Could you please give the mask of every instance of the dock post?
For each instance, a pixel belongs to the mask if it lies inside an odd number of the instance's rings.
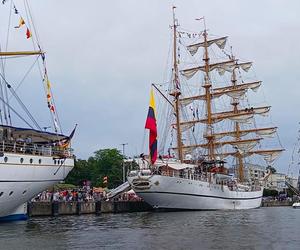
[[[52,204],[52,216],[58,216],[59,214],[59,202],[57,201],[53,201]]]
[[[77,201],[76,206],[76,214],[79,215],[81,214],[81,202],[79,201]]]
[[[101,199],[100,201],[96,201],[95,206],[95,211],[96,215],[102,214],[101,213]]]

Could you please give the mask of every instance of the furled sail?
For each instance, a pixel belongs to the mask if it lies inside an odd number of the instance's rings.
[[[232,144],[232,146],[235,146],[239,151],[246,152],[252,149],[257,145],[258,141],[246,141],[242,142],[243,141]]]
[[[234,111],[228,111],[217,113],[213,113],[211,119],[211,123],[217,123],[225,119],[229,119],[236,122],[245,123],[250,122],[251,118],[253,118],[255,114],[264,115],[270,110],[270,106],[265,106],[267,107],[247,108],[240,110],[238,110],[236,114]],[[205,125],[208,121],[207,117],[202,119],[198,119],[191,121],[181,122],[180,125],[192,124],[199,123],[205,123]]]
[[[239,67],[246,72],[248,72],[252,65],[252,62],[245,62],[247,63],[243,63],[237,64],[238,66]]]
[[[285,149],[270,149],[268,150],[252,150],[246,151],[230,152],[226,152],[216,153],[215,156],[217,156],[223,159],[230,156],[235,156],[238,154],[239,154],[243,157],[248,157],[254,154],[260,155],[266,158],[265,159],[269,160],[269,162],[274,162],[274,161],[280,154]],[[206,157],[209,155],[204,155],[202,156]]]
[[[254,91],[256,91],[261,85],[261,81],[254,81],[256,82],[252,82],[241,84],[234,86],[228,86],[224,87],[214,88],[212,90],[214,93],[219,92],[221,92],[235,89],[238,90],[246,90],[250,89]]]
[[[254,112],[256,114],[263,115],[261,116],[266,116],[270,110],[270,107],[259,107],[261,108],[256,108]]]
[[[268,165],[271,165],[276,159],[276,158],[280,155],[281,151],[274,151],[272,152],[265,151],[261,152],[257,152],[256,154],[263,156],[265,161],[266,161]]]
[[[226,71],[231,71],[233,66],[235,65],[235,60],[228,60],[230,61],[218,62],[220,63],[209,64],[208,71],[212,71],[220,68]],[[206,71],[206,67],[204,66],[200,66],[196,67],[187,69],[180,71],[182,72],[180,73],[188,79],[192,78],[198,71],[202,71],[204,72]]]
[[[251,149],[263,138],[253,138],[255,139],[238,140],[228,141],[216,142],[218,141],[213,142],[213,147],[216,149],[220,148],[226,145],[230,145],[235,146],[239,149],[246,151],[247,148]],[[211,144],[207,143],[203,144],[201,144],[187,145],[183,146],[184,149],[192,149],[201,147],[202,148],[209,148]],[[174,147],[176,148],[171,148],[175,150],[178,148]]]
[[[223,96],[224,94],[230,97],[239,99],[243,98],[246,93],[249,89],[255,91],[260,87],[261,83],[261,81],[256,81],[258,82],[254,82],[237,85],[236,86],[232,86],[217,88],[212,89],[211,94],[211,99],[217,98]],[[206,96],[207,95],[203,94],[201,95],[193,96],[182,98],[180,100],[180,104],[185,106],[190,104],[194,101],[197,100],[201,100],[205,101],[206,100]]]
[[[272,127],[268,128],[259,128],[243,130],[240,130],[238,133],[240,137],[248,135],[250,133],[255,133],[260,136],[269,137],[269,136],[271,137],[273,136],[277,129],[277,127]],[[216,139],[214,140],[219,140],[226,136],[236,137],[237,135],[237,131],[226,131],[228,132],[216,133],[212,134],[212,136]]]
[[[187,49],[193,57],[195,55],[200,47],[205,47],[205,44],[208,47],[212,45],[212,44],[216,44],[220,49],[224,49],[226,44],[227,38],[229,37],[225,36],[227,37],[223,37],[215,39],[209,40],[205,43],[205,42],[198,43],[187,46]]]
[[[257,130],[256,133],[258,135],[266,137],[273,137],[277,130],[277,128],[268,128],[270,129],[261,130]]]
[[[243,98],[247,91],[246,89],[242,89],[244,90],[229,91],[226,93],[226,95],[232,98],[239,99]]]
[[[254,116],[254,114],[252,113],[248,114],[244,114],[236,116],[228,117],[229,120],[236,122],[242,123],[246,123],[250,122],[250,121]]]
[[[215,70],[217,70],[220,75],[223,75],[226,71],[229,72],[234,72],[232,71],[236,68],[240,68],[246,72],[251,68],[253,62],[237,63],[237,60],[228,60],[230,61],[218,62],[220,63],[209,64],[208,70],[209,72]],[[188,79],[192,78],[198,71],[202,71],[204,72],[207,70],[206,69],[205,65],[201,66],[200,66],[183,70],[180,73]]]

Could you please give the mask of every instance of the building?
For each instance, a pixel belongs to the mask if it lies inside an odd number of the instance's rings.
[[[255,184],[262,180],[263,180],[266,175],[267,171],[266,173],[265,167],[257,164],[252,164],[248,163],[246,164],[245,173],[245,178],[252,182],[252,184]]]
[[[265,188],[268,189],[275,190],[279,192],[285,191],[283,190],[287,188],[287,187],[285,183],[286,181],[286,175],[282,173],[272,173],[266,180]]]

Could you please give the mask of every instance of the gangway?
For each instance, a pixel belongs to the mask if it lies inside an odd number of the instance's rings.
[[[118,195],[122,193],[130,190],[131,188],[129,183],[128,182],[127,180],[126,182],[125,182],[116,188],[110,191],[107,195],[107,199],[111,199]]]
[[[292,186],[291,182],[290,184],[287,180],[285,182],[286,186],[292,190],[297,196],[300,196],[300,191],[296,188],[293,186]]]

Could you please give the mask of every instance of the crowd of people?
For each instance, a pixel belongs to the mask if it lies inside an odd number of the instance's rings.
[[[59,190],[53,192],[48,190],[41,193],[32,199],[33,202],[42,201],[48,202],[53,201],[60,201],[67,202],[78,201],[82,202],[97,201],[104,199],[106,195],[105,191],[100,193],[101,192],[93,192],[93,189],[86,189],[82,188],[82,189]]]
[[[93,189],[85,186],[82,188],[71,189],[65,190],[58,190],[54,191],[46,190],[39,194],[30,201],[35,202],[74,202],[72,201],[81,202],[94,202],[103,200],[107,200],[107,192],[104,190],[99,191],[99,189]],[[113,199],[116,201],[130,201],[134,200],[137,201],[141,199],[132,191],[130,191],[121,194]]]

